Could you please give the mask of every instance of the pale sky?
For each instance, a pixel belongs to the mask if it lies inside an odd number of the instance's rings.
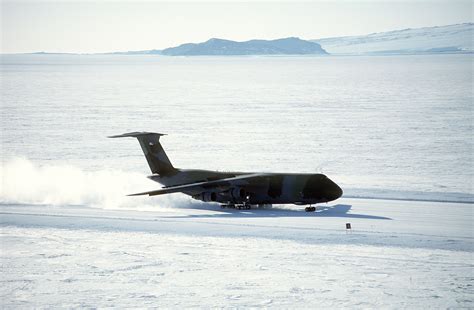
[[[336,36],[356,35],[400,29],[473,22],[473,6],[471,1],[460,0],[426,1],[395,0],[389,1],[359,1],[343,0],[339,1],[281,2],[262,1],[244,2],[218,1],[210,2],[118,1],[45,1],[1,0],[1,53],[17,53],[41,51],[56,52],[77,52],[81,53],[160,49],[190,42],[202,42],[212,38],[222,38],[240,41],[252,39],[273,39],[294,36],[304,39],[313,39]]]

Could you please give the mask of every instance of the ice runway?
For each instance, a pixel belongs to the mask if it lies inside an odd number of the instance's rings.
[[[320,205],[316,213],[304,213],[301,208],[276,208],[245,211],[221,209],[207,204],[198,209],[186,208],[158,208],[154,211],[110,210],[82,207],[15,205],[1,205],[1,250],[2,272],[1,298],[4,307],[32,307],[36,306],[69,307],[148,306],[181,307],[267,306],[276,307],[389,307],[472,307],[473,293],[473,204],[351,199],[340,199],[334,204]],[[352,223],[353,232],[347,233],[344,225]]]

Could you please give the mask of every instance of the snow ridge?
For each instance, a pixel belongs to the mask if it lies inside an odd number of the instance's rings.
[[[337,37],[317,39],[311,41],[319,43],[326,51],[332,54],[364,55],[365,54],[402,54],[437,53],[473,53],[474,23],[464,23],[444,26],[426,27],[413,29],[409,28],[405,29],[386,32],[374,33],[366,35]]]

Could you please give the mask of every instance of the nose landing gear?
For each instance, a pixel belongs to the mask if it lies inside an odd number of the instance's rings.
[[[310,205],[310,206],[305,208],[305,212],[314,212],[316,209],[316,207],[314,207]]]

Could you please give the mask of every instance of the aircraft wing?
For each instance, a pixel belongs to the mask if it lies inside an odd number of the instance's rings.
[[[266,173],[256,173],[252,174],[248,174],[240,175],[233,177],[215,180],[211,181],[199,182],[181,185],[166,187],[156,190],[138,193],[127,195],[132,196],[147,195],[151,196],[167,194],[191,190],[195,190],[199,188],[208,188],[225,187],[229,188],[236,185],[249,184],[257,180],[270,175]]]

